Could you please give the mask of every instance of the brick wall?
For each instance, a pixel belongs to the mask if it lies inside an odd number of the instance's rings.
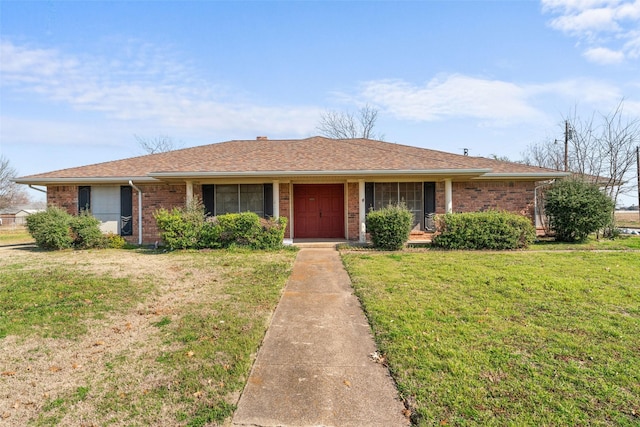
[[[280,217],[287,217],[287,224],[285,232],[285,238],[291,238],[290,228],[291,220],[291,214],[290,210],[291,204],[290,184],[286,183],[279,183],[279,211]]]
[[[534,196],[535,182],[521,181],[467,181],[465,182],[452,182],[453,212],[470,212],[483,211],[491,209],[503,210],[524,215],[534,220]],[[438,182],[436,186],[436,213],[445,213],[445,187],[444,182]]]
[[[359,220],[359,187],[358,183],[348,183],[347,186],[347,238],[350,240],[359,240],[359,231],[360,227]]]
[[[55,206],[65,210],[70,214],[74,215],[78,213],[78,186],[49,186],[47,189],[47,206]]]
[[[163,208],[170,209],[174,207],[181,207],[185,206],[186,198],[186,186],[183,184],[164,184],[142,185],[136,184],[136,186],[142,190],[143,232],[143,244],[151,244],[157,241],[160,243],[159,231],[155,220],[152,214],[158,209]],[[133,236],[129,236],[127,240],[138,243],[138,193],[135,189],[133,192]]]

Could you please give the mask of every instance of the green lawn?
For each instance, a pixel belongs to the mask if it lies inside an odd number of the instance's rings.
[[[535,251],[540,250],[620,250],[640,250],[640,237],[626,235],[620,236],[615,239],[611,239],[603,238],[597,239],[592,235],[583,242],[579,243],[570,243],[556,242],[552,239],[543,239],[530,246],[529,250]]]
[[[505,425],[557,426],[566,425],[640,426],[640,251],[506,252],[501,253],[424,251],[417,253],[343,253],[343,259],[374,330],[379,349],[385,356],[402,396],[414,409],[412,420],[419,425],[462,425],[466,426]]]

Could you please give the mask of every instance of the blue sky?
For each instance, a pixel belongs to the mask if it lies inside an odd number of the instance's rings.
[[[502,155],[517,161],[529,145],[562,136],[562,120],[574,110],[587,117],[595,111],[610,112],[623,97],[627,114],[640,117],[640,0],[446,1],[108,1],[0,1],[0,151],[21,176],[143,154],[133,135],[150,138],[166,134],[185,147],[265,135],[271,138],[300,138],[318,134],[316,127],[323,111],[355,111],[367,103],[380,111],[376,130],[388,141],[460,153],[466,147],[473,156]]]

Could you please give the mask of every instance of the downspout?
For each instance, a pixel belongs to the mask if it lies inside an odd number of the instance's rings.
[[[133,184],[132,180],[129,180],[129,185],[133,188],[138,191],[138,232],[139,236],[138,241],[138,245],[142,245],[142,191],[137,187]]]
[[[47,194],[47,190],[45,190],[38,188],[35,187],[31,184],[29,184],[28,187],[34,190],[45,193],[46,194]]]

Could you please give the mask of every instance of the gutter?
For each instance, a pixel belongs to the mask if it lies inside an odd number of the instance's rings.
[[[138,245],[142,245],[142,191],[138,187],[133,184],[132,180],[129,180],[129,185],[134,189],[138,191],[138,236],[139,234],[138,241]]]
[[[487,173],[477,179],[503,179],[507,178],[518,179],[548,179],[566,177],[571,175],[571,173],[563,172],[530,172],[532,173],[524,172],[520,172],[516,173]]]
[[[75,177],[71,178],[67,177],[37,178],[26,177],[22,178],[16,178],[11,181],[19,184],[36,185],[40,185],[44,186],[51,185],[61,185],[78,184],[82,185],[97,184],[121,184],[126,183],[131,179],[128,177]],[[135,177],[136,181],[157,183],[159,180],[145,176]]]

